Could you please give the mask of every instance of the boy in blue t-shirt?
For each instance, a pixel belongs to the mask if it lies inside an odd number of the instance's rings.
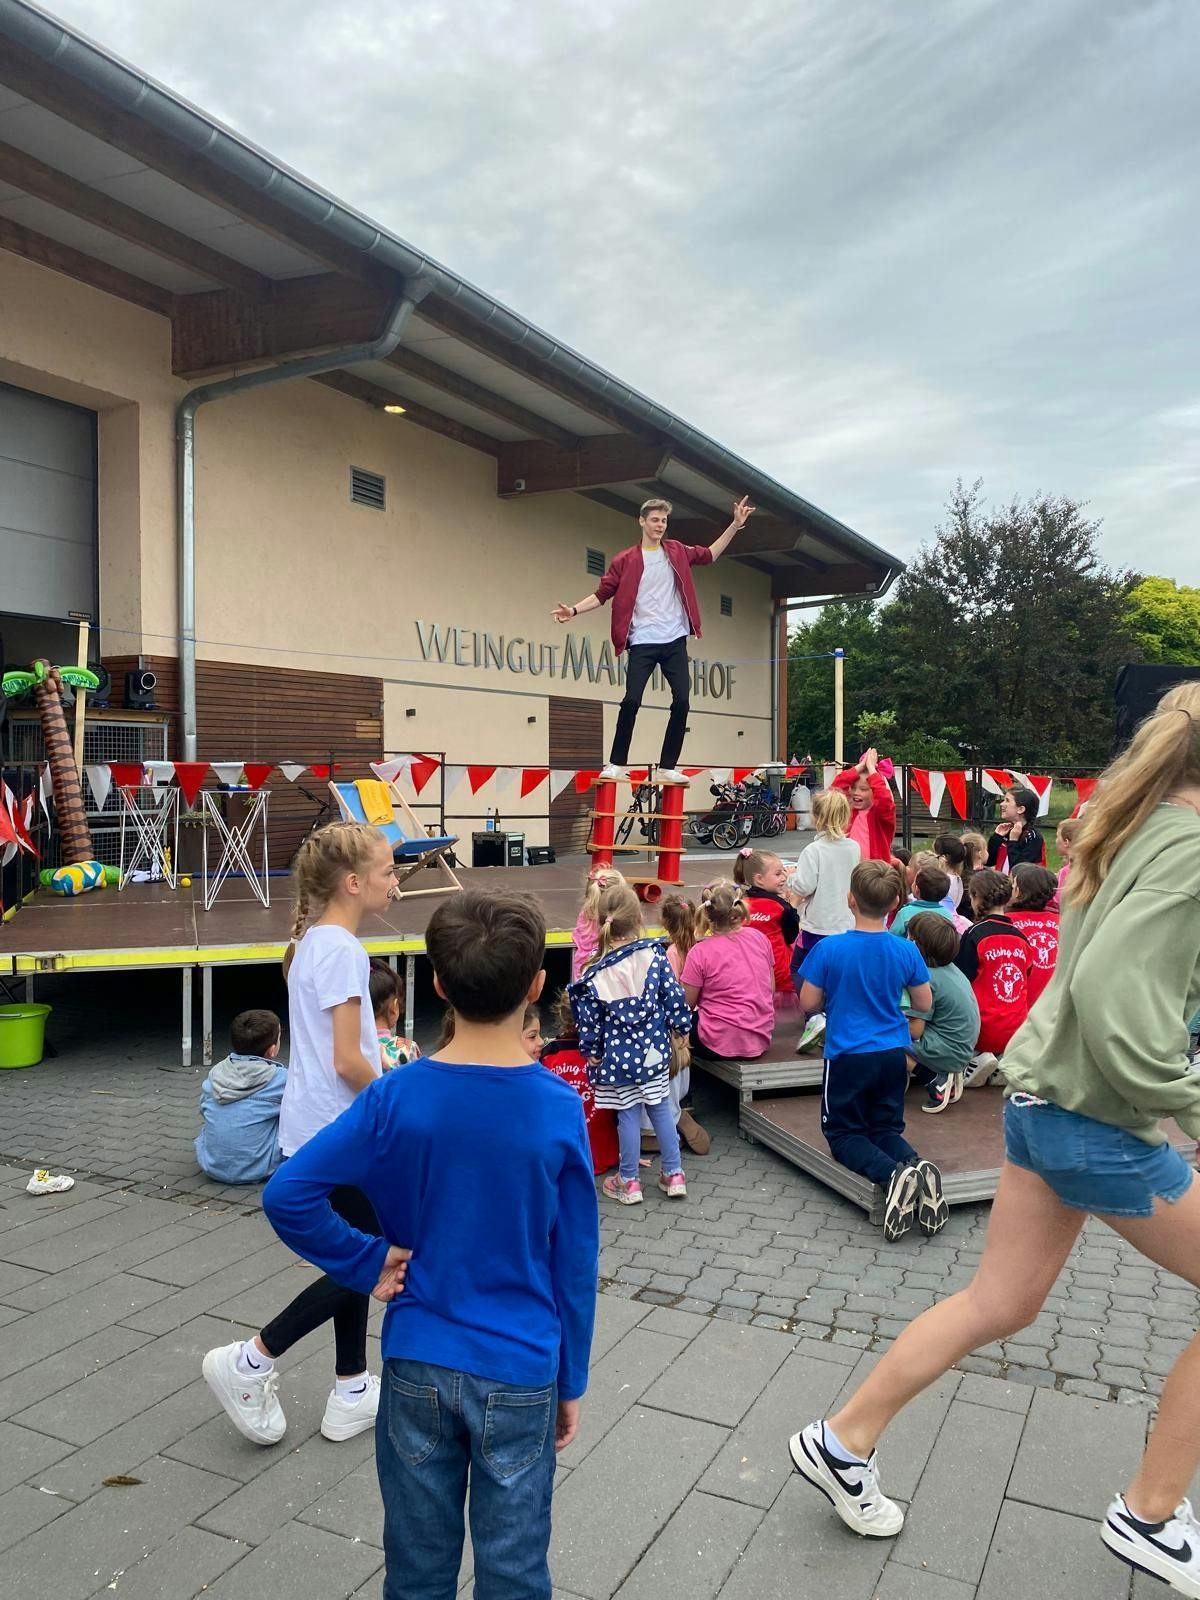
[[[598,1276],[598,1210],[583,1103],[573,1087],[530,1058],[521,1038],[525,1010],[542,992],[546,928],[541,909],[527,893],[473,890],[446,899],[431,919],[425,938],[437,992],[453,1010],[454,1036],[443,1049],[371,1082],[344,1113],[284,1162],[264,1192],[264,1209],[281,1239],[340,1284],[389,1302],[381,1333],[384,1364],[376,1432],[376,1460],[384,1508],[385,1594],[454,1595],[460,1567],[468,1491],[477,1592],[552,1600],[547,1555],[556,1454],[574,1438],[587,1377]],[[379,1217],[380,1238],[357,1232],[330,1206],[330,1192],[346,1184],[362,1191]]]
[[[827,1019],[821,1127],[835,1160],[885,1189],[883,1230],[889,1241],[901,1237],[916,1219],[927,1234],[937,1233],[949,1219],[940,1173],[934,1164],[921,1158],[903,1136],[909,1028],[901,1007],[901,992],[907,988],[912,1008],[920,1012],[933,1009],[928,969],[916,945],[888,934],[887,918],[899,903],[904,887],[898,871],[886,862],[871,860],[858,864],[851,877],[849,904],[855,920],[855,929],[822,941],[806,958],[799,1003],[808,1014],[824,1010]]]

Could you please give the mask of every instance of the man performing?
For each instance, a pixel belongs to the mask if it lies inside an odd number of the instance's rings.
[[[551,615],[561,624],[613,601],[611,636],[615,652],[628,651],[625,695],[620,708],[609,763],[598,776],[606,780],[624,778],[635,723],[647,683],[657,666],[671,689],[671,707],[655,782],[687,783],[678,769],[690,706],[690,675],[686,641],[689,635],[701,636],[699,607],[690,568],[717,560],[756,509],[744,495],[733,507],[733,521],[710,546],[690,545],[665,538],[672,505],[664,499],[649,499],[640,507],[641,544],[617,553],[595,591],[575,605],[558,604]]]

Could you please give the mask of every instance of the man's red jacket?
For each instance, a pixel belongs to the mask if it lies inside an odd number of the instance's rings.
[[[595,591],[596,598],[603,604],[612,598],[611,637],[614,648],[619,653],[626,649],[633,613],[644,568],[641,545],[617,553]],[[690,570],[692,565],[712,563],[713,557],[708,546],[686,544],[666,538],[662,546],[675,574],[677,588],[688,618],[692,635],[701,636],[700,611]]]
[[[886,780],[878,772],[867,774],[872,794],[872,803],[867,814],[870,849],[869,859],[890,860],[896,825],[896,811],[895,802]],[[836,775],[831,788],[848,793],[859,775],[856,767],[849,767]]]

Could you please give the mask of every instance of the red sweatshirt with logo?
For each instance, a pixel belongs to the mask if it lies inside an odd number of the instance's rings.
[[[1053,909],[1031,910],[1013,907],[1008,914],[1012,922],[1028,938],[1033,954],[1034,962],[1029,979],[1029,1005],[1033,1004],[1047,987],[1055,969],[1059,942],[1059,913]]]
[[[755,928],[766,936],[770,942],[774,967],[776,992],[794,993],[791,971],[792,948],[800,931],[799,916],[794,907],[780,896],[772,891],[752,887],[746,892],[747,925]]]
[[[615,1111],[595,1107],[593,1088],[588,1074],[586,1061],[575,1040],[556,1040],[546,1044],[541,1057],[542,1064],[550,1071],[574,1087],[584,1103],[584,1110],[595,1176],[606,1172],[619,1162],[619,1146]]]
[[[1016,1030],[1026,1020],[1030,1002],[1029,980],[1034,963],[1034,953],[1027,937],[1007,915],[991,913],[972,925],[963,936],[955,963],[970,980],[980,1011],[980,1029],[976,1051],[1001,1054]]]

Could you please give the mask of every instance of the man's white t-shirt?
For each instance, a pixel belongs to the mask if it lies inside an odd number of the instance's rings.
[[[283,1155],[292,1155],[353,1103],[356,1093],[337,1073],[334,1066],[332,1008],[356,996],[360,1002],[360,1037],[363,1056],[379,1070],[379,1044],[369,993],[370,961],[361,943],[344,928],[324,924],[311,927],[300,939],[288,974],[289,1068],[280,1111],[279,1138]]]
[[[691,630],[686,610],[679,592],[674,571],[665,552],[661,549],[654,551],[642,550],[643,571],[632,615],[628,644],[666,644],[688,635]]]

